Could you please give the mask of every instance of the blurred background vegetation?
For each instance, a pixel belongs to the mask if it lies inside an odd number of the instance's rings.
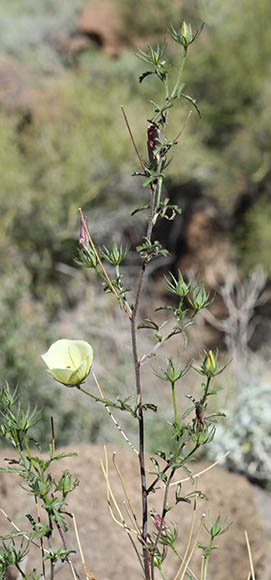
[[[270,68],[271,64],[267,22],[270,11],[267,0],[227,0],[184,0],[180,3],[167,0],[92,2],[88,0],[14,0],[0,5],[0,144],[1,188],[0,266],[1,272],[0,299],[1,326],[0,379],[18,387],[26,402],[43,408],[43,418],[37,429],[37,437],[48,441],[50,414],[55,417],[58,442],[109,439],[113,436],[102,409],[97,409],[94,422],[78,394],[51,384],[43,369],[40,357],[52,340],[62,337],[85,338],[94,344],[104,385],[118,394],[120,388],[128,391],[133,377],[129,364],[128,329],[120,327],[118,334],[115,328],[118,315],[110,297],[101,295],[91,274],[81,271],[75,264],[78,234],[78,206],[89,216],[91,232],[99,244],[127,239],[133,247],[142,231],[143,218],[130,218],[131,210],[145,203],[140,180],[130,176],[138,167],[120,112],[120,106],[124,104],[139,148],[145,156],[146,119],[151,116],[150,97],[155,100],[158,86],[151,78],[139,85],[138,78],[145,68],[134,55],[136,45],[163,39],[170,23],[177,25],[183,17],[197,27],[203,20],[206,24],[200,39],[192,45],[184,75],[187,91],[200,105],[202,120],[193,114],[169,172],[167,195],[189,208],[191,187],[201,201],[210,204],[227,226],[224,239],[231,249],[232,268],[237,267],[242,280],[260,266],[270,281],[270,181],[271,169]],[[270,303],[266,300],[263,323],[265,343],[254,341],[253,348],[266,370],[270,341],[267,325],[270,320]],[[167,231],[156,231],[171,249],[173,269],[186,249],[181,244],[183,234],[176,232],[174,245],[167,237]],[[169,135],[176,135],[190,107],[183,100],[170,121]],[[176,48],[167,37],[170,60],[176,66]],[[152,292],[157,292],[157,280],[149,278],[148,310]],[[235,393],[240,413],[239,390],[232,376],[230,393]],[[132,281],[135,261],[132,256],[127,264],[127,273]],[[271,439],[270,422],[266,421],[262,436]],[[190,213],[186,211],[180,224],[185,230]],[[257,379],[253,376],[253,388],[262,371],[257,363]],[[159,423],[155,421],[152,426],[155,441]],[[201,254],[200,238],[196,253]],[[217,338],[223,348],[223,338]]]

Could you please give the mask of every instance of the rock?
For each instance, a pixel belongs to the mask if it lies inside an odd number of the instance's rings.
[[[33,90],[28,85],[26,72],[21,64],[20,64],[10,57],[0,56],[0,105],[2,105],[9,110],[18,110],[23,112],[29,116],[29,122],[36,108],[36,99]]]
[[[73,57],[77,56],[88,49],[90,44],[90,40],[84,35],[78,32],[70,35],[60,34],[54,39],[54,46],[57,51],[67,59],[73,59]]]
[[[231,240],[231,224],[230,217],[222,207],[213,199],[205,196],[199,184],[192,180],[181,185],[169,183],[166,192],[171,204],[175,204],[181,208],[181,214],[176,214],[174,221],[161,220],[156,227],[156,235],[161,243],[171,252],[175,273],[179,268],[184,276],[192,269],[199,280],[205,282],[207,286],[212,287],[224,282],[228,272],[232,270],[234,262],[234,252]]]
[[[112,56],[118,55],[121,49],[121,44],[117,32],[120,26],[120,20],[116,8],[112,3],[103,1],[92,3],[84,9],[80,16],[79,23],[79,33],[85,35],[92,40],[108,54]]]
[[[251,546],[256,574],[262,580],[270,580],[271,561],[270,538],[270,517],[266,516],[271,507],[270,495],[256,488],[241,476],[227,472],[216,466],[201,477],[199,483],[199,489],[207,494],[208,500],[198,500],[195,530],[197,530],[202,512],[207,513],[207,519],[214,521],[220,512],[222,519],[226,516],[232,524],[231,528],[216,540],[221,549],[214,551],[209,564],[209,580],[246,580],[249,572],[249,564],[244,533],[247,529]],[[107,507],[105,485],[99,462],[104,456],[103,447],[87,445],[78,446],[78,457],[70,457],[56,463],[56,474],[68,468],[80,481],[79,487],[70,495],[67,511],[75,513],[85,560],[88,567],[96,578],[107,580],[138,580],[141,572],[130,542],[124,530],[113,522]],[[1,506],[21,528],[25,529],[30,526],[23,515],[30,512],[35,515],[32,498],[20,489],[17,477],[10,474],[1,474],[1,489],[6,489],[6,494],[1,496]],[[117,462],[125,480],[128,492],[140,521],[140,497],[138,491],[138,460],[132,450],[120,449],[117,453]],[[179,532],[178,549],[184,553],[191,523],[193,504],[180,503],[169,515],[168,524],[172,521],[178,526]],[[110,459],[109,477],[112,488],[123,513],[126,514],[122,502],[124,498],[119,479]],[[39,549],[32,546],[28,556],[26,571],[39,565]],[[173,578],[178,568],[178,564],[173,554],[169,554],[165,569],[168,578]],[[200,574],[201,552],[197,549],[191,561],[191,567],[199,578]],[[150,506],[161,512],[162,490],[150,497]],[[11,527],[1,514],[0,521],[0,534],[7,533]],[[77,549],[71,522],[69,518],[70,531],[66,542]],[[195,475],[207,466],[204,462],[193,463],[192,470]],[[0,451],[0,465],[4,466],[4,458],[14,456],[14,452]],[[83,572],[80,558],[77,554],[71,559],[79,572]],[[57,574],[58,580],[67,580],[67,569],[65,565]],[[186,482],[182,488],[185,494],[191,490],[191,482]],[[201,539],[204,544],[207,540],[207,533],[203,531]],[[74,451],[70,448],[57,451]],[[108,449],[110,458],[112,454],[112,449]],[[153,466],[148,461],[148,469]],[[181,472],[181,479],[186,476]],[[135,538],[139,551],[140,546]]]
[[[207,200],[200,200],[195,206],[192,214],[186,226],[185,233],[185,244],[186,252],[180,260],[181,271],[188,271],[193,263],[193,269],[205,283],[211,287],[215,287],[216,285],[225,281],[228,272],[232,269],[233,261],[233,252],[228,233],[221,222],[223,218],[221,214],[221,209],[217,207],[215,203]]]

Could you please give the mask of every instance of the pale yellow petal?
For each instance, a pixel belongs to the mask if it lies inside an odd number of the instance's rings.
[[[49,368],[66,368],[71,366],[71,360],[69,354],[69,347],[71,341],[67,339],[60,339],[51,345],[47,352],[42,357],[45,362]]]
[[[67,385],[71,384],[71,378],[75,372],[71,369],[48,369],[48,373],[57,381],[63,384]]]

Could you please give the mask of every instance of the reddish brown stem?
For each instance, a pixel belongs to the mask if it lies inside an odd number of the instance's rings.
[[[129,124],[127,116],[125,110],[123,106],[121,106],[121,108],[125,121],[131,140],[137,156],[144,173],[146,173],[146,168],[145,170],[144,162],[135,142],[135,140]]]
[[[142,392],[140,370],[140,362],[138,357],[137,346],[136,321],[143,285],[144,277],[146,266],[146,261],[143,261],[139,276],[138,281],[134,305],[131,318],[131,330],[132,348],[135,371],[136,389],[138,401],[138,408],[137,412],[139,435],[139,459],[142,499],[142,536],[144,544],[143,551],[143,560],[145,580],[151,580],[151,575],[149,557],[149,553],[146,546],[148,530],[148,494],[146,484],[145,454],[144,439],[144,413],[142,407]],[[157,181],[150,184],[150,206],[146,236],[150,241],[153,228],[153,220],[155,208],[158,184]],[[122,110],[128,130],[140,163],[145,172],[144,164],[141,156],[138,151],[123,107]],[[157,171],[160,172],[162,164],[162,157],[158,165]],[[163,136],[163,129],[161,133]]]

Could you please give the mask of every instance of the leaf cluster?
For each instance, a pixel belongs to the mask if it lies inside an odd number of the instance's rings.
[[[51,475],[50,469],[53,463],[63,458],[78,455],[74,453],[63,453],[56,454],[53,445],[49,444],[49,453],[47,458],[32,453],[29,446],[31,440],[28,436],[28,432],[38,419],[38,413],[36,409],[31,412],[29,407],[25,412],[16,394],[12,394],[7,384],[1,391],[2,395],[1,426],[2,435],[18,450],[18,459],[7,459],[8,467],[0,467],[0,472],[6,472],[16,474],[22,479],[22,487],[26,492],[34,497],[36,502],[40,502],[41,508],[46,513],[48,524],[42,523],[40,519],[30,515],[26,516],[30,524],[30,529],[22,530],[8,534],[2,537],[3,543],[0,549],[0,571],[6,571],[7,567],[12,564],[18,566],[28,551],[30,543],[34,540],[45,539],[50,540],[52,536],[54,527],[65,533],[69,530],[66,518],[70,515],[66,508],[68,495],[79,485],[78,479],[74,479],[69,471],[64,471],[58,478]],[[54,564],[58,561],[65,562],[72,550],[64,545],[55,551],[51,546],[47,558]],[[15,541],[21,537],[21,545],[17,546]],[[29,539],[25,542],[24,536]]]

